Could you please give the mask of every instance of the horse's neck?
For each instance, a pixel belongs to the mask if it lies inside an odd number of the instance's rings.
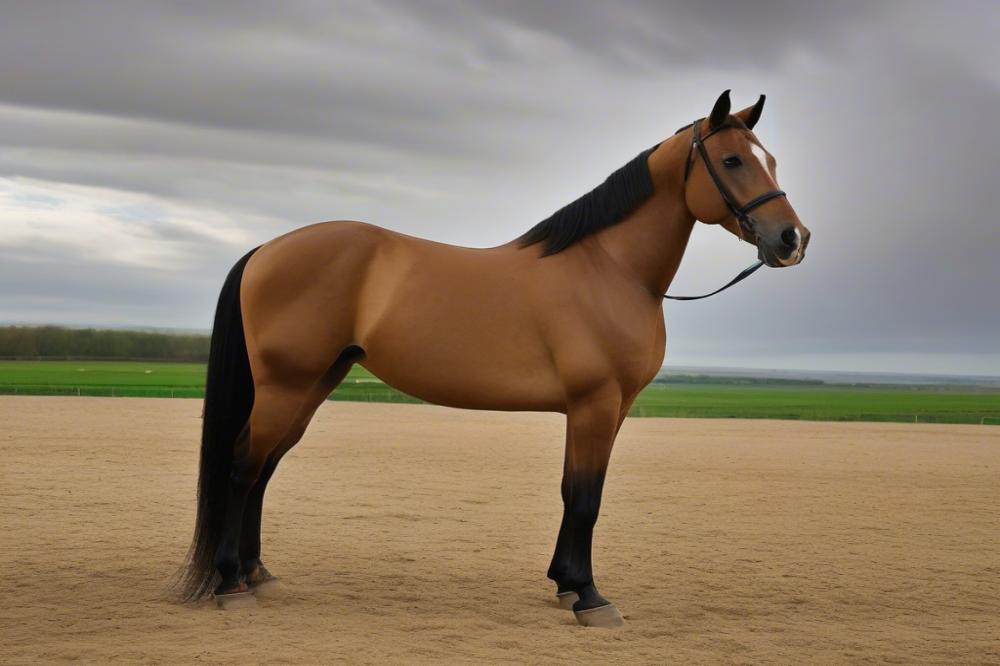
[[[614,260],[627,272],[631,274],[650,291],[657,294],[665,293],[678,269],[693,227],[694,219],[690,214],[685,203],[682,159],[686,159],[686,150],[676,141],[667,141],[651,154],[649,164],[655,187],[654,194],[637,209],[622,221],[606,228],[595,234],[595,239]]]

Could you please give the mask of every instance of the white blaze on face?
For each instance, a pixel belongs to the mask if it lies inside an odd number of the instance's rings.
[[[760,146],[754,143],[751,143],[750,147],[752,154],[756,157],[763,167],[765,171],[773,177],[773,174],[770,169],[768,164],[766,151]]]
[[[751,152],[758,160],[764,169],[770,176],[772,180],[776,184],[775,174],[770,167],[768,163],[766,151],[760,145],[751,142],[750,147]],[[778,259],[779,263],[784,266],[790,266],[799,263],[802,258],[802,244],[801,233],[797,227],[795,231],[797,241],[795,249],[785,260]]]

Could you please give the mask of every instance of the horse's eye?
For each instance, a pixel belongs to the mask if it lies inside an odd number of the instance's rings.
[[[741,159],[737,156],[730,156],[723,158],[722,162],[725,167],[730,168],[734,168],[740,166],[742,163]]]

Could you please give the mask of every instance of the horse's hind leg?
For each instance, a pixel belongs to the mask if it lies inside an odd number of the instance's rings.
[[[281,455],[273,454],[268,459],[247,498],[241,532],[239,553],[241,570],[249,587],[255,591],[266,589],[277,579],[269,572],[260,559],[260,528],[263,499],[267,484],[280,461]],[[294,446],[295,441],[286,448]]]
[[[239,550],[244,513],[252,490],[267,468],[268,461],[296,426],[296,421],[308,395],[309,388],[265,383],[257,385],[248,428],[234,450],[222,537],[216,551],[215,564],[222,580],[215,592],[221,603],[225,595],[239,594],[248,591],[240,561]]]
[[[317,409],[346,376],[354,362],[363,355],[358,347],[351,347],[344,351],[323,377],[311,388],[302,405],[294,424],[282,442],[268,457],[247,498],[241,531],[240,554],[241,568],[246,578],[246,583],[258,593],[276,590],[281,586],[273,584],[277,580],[261,562],[261,532],[263,501],[267,486],[282,457],[300,440]]]

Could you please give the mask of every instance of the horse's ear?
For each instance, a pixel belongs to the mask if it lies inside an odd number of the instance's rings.
[[[727,89],[720,95],[713,108],[709,116],[709,123],[710,129],[716,129],[728,118],[731,107],[730,90]]]
[[[764,105],[766,97],[764,94],[761,94],[758,100],[753,106],[742,110],[735,114],[738,117],[743,121],[747,128],[752,130],[757,123],[761,115]]]

